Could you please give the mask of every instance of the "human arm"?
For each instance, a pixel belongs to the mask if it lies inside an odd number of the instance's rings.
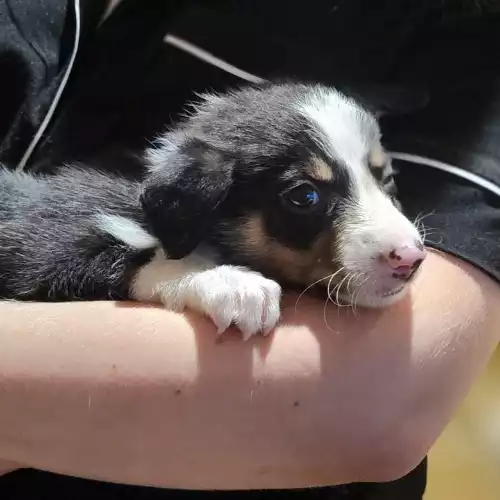
[[[259,339],[251,344],[232,339],[218,345],[214,340],[214,329],[208,321],[189,313],[177,315],[155,307],[108,302],[52,304],[21,304],[6,302],[0,305],[1,318],[0,457],[29,466],[74,475],[120,482],[169,487],[231,489],[285,488],[392,479],[410,470],[423,458],[486,363],[500,336],[500,288],[483,274],[459,260],[431,253],[409,299],[385,311],[358,311],[356,316],[329,305],[326,318],[333,333],[324,326],[323,304],[311,298],[302,298],[295,313],[295,297],[287,297],[282,324],[270,339]]]

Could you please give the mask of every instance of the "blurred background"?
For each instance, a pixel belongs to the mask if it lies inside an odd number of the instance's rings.
[[[499,346],[491,363],[475,384],[471,392],[459,411],[429,455],[429,480],[425,500],[500,500],[500,348]]]

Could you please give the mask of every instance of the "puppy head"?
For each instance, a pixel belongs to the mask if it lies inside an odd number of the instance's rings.
[[[375,117],[356,102],[333,89],[318,85],[288,84],[272,84],[257,88],[246,88],[220,96],[207,95],[177,130],[165,135],[146,153],[150,174],[145,182],[142,203],[152,229],[171,258],[180,258],[192,251],[203,241],[215,246],[226,261],[247,265],[279,280],[306,287],[314,283],[327,287],[332,298],[370,307],[384,306],[402,297],[411,278],[425,256],[422,241],[416,228],[401,212],[395,197],[396,193],[391,163],[380,142],[380,131]]]

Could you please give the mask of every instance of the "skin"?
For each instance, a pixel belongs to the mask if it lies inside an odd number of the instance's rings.
[[[286,296],[282,322],[272,337],[242,343],[235,334],[226,335],[223,342],[215,342],[215,329],[209,321],[194,314],[173,314],[158,307],[107,302],[50,304],[0,303],[0,360],[0,452],[5,470],[27,466],[73,475],[125,483],[204,489],[288,488],[365,481],[393,480],[415,467],[432,446],[492,354],[500,335],[500,286],[461,260],[431,252],[409,295],[403,302],[381,311],[351,311],[328,306],[326,316],[330,329],[325,327],[323,303],[313,298],[302,297],[295,312],[296,296]]]

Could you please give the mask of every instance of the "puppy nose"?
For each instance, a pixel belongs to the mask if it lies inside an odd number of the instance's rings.
[[[415,242],[391,248],[384,256],[385,261],[386,260],[393,272],[392,276],[399,279],[406,280],[410,279],[412,275],[416,272],[426,257],[426,252],[423,244],[416,240]]]

